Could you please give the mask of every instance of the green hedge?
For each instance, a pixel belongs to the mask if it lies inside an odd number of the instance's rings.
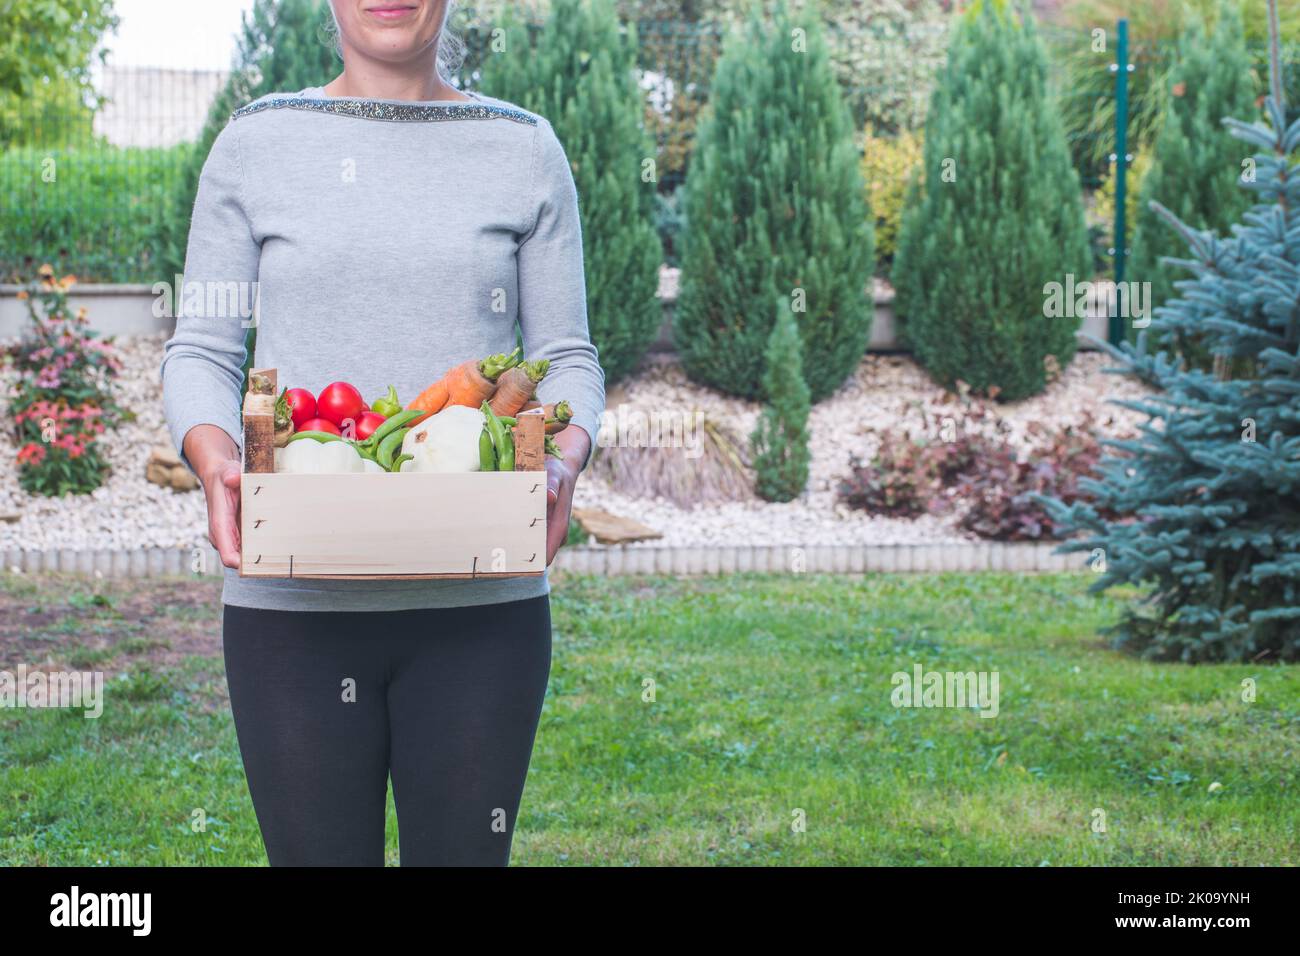
[[[162,277],[154,251],[156,226],[166,216],[169,194],[192,147],[185,145],[168,148],[120,148],[105,146],[77,149],[12,148],[0,157],[0,282],[29,278],[41,263],[50,262],[60,274],[73,273],[82,281],[117,282],[151,282]]]
[[[687,218],[680,289],[674,317],[674,340],[687,373],[696,381],[748,400],[764,398],[765,354],[779,304],[797,309],[805,378],[815,402],[833,393],[860,363],[869,339],[873,313],[867,290],[873,269],[873,233],[849,115],[834,77],[826,42],[816,18],[792,12],[784,0],[769,17],[753,11],[743,27],[729,36],[711,84],[711,105],[701,124],[684,196]]]
[[[958,27],[928,114],[924,148],[924,180],[904,211],[892,273],[903,340],[935,380],[950,389],[962,380],[978,393],[1013,401],[1038,393],[1046,386],[1049,355],[1063,369],[1074,355],[1080,318],[1073,310],[1047,308],[1047,285],[1091,277],[1091,260],[1077,174],[1072,167],[1057,104],[1049,94],[1046,54],[1030,16],[1001,11],[996,4],[970,8]]]

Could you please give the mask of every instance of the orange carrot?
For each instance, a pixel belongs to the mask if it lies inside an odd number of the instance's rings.
[[[495,392],[491,398],[490,405],[495,415],[510,417],[517,415],[532,398],[538,383],[542,381],[549,367],[549,359],[524,362],[501,375]]]
[[[485,401],[492,397],[497,388],[498,376],[518,364],[520,351],[517,347],[513,353],[490,356],[481,360],[469,360],[454,367],[439,380],[428,387],[408,405],[407,409],[422,410],[425,414],[408,424],[413,426],[450,405],[463,405],[477,408]]]
[[[446,404],[448,392],[448,382],[448,375],[429,386],[407,406],[407,410],[422,410],[427,414],[412,424],[414,424],[441,410]]]
[[[572,410],[569,401],[562,401],[558,403],[544,405],[545,428],[545,434],[552,435],[564,430],[572,420]]]

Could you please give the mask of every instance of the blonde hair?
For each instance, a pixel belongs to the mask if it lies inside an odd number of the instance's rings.
[[[444,80],[451,82],[460,69],[464,59],[465,47],[461,38],[449,28],[448,24],[457,5],[457,0],[447,0],[443,21],[439,30],[437,50],[437,68],[440,75]],[[328,0],[327,5],[331,14],[330,22],[326,24],[325,31],[337,55],[342,56],[342,47],[337,17],[333,9],[333,0]]]

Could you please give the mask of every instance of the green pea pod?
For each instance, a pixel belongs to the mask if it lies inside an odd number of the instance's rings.
[[[376,456],[375,449],[364,442],[350,441],[349,443],[356,451],[360,457],[367,460],[376,461]]]
[[[479,441],[480,471],[495,471],[497,467],[497,459],[495,449],[490,435],[485,424],[485,428],[481,431]]]
[[[402,411],[389,418],[377,428],[365,441],[373,447],[377,447],[393,432],[426,413],[420,410],[412,409]]]
[[[495,470],[507,470],[504,465],[508,435],[508,431],[500,420],[491,409],[489,402],[484,401],[480,409],[485,418],[485,426],[495,448],[497,465]],[[509,470],[513,470],[513,444],[510,443],[510,466]]]
[[[294,433],[286,443],[306,438],[310,438],[322,443],[342,440],[341,436],[330,433],[318,431],[304,431]]]
[[[399,472],[402,465],[405,461],[413,460],[414,456],[409,454],[404,454],[395,458],[392,463],[390,470],[392,472]]]
[[[499,450],[497,471],[514,471],[515,459],[515,450],[512,432],[508,429],[503,429],[503,447]]]
[[[409,428],[400,428],[386,436],[379,445],[376,457],[376,461],[387,470],[391,470],[393,458],[401,447],[403,439],[410,430]]]

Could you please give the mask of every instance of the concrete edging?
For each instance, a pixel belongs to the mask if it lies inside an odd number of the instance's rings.
[[[74,312],[83,306],[88,310],[90,326],[102,335],[122,337],[168,335],[174,330],[174,319],[154,314],[154,306],[158,297],[150,284],[83,284],[77,283],[69,291],[69,306]],[[25,287],[11,284],[0,284],[0,338],[19,338],[28,326],[29,320],[26,303],[17,298],[17,293]]]
[[[69,302],[72,308],[86,307],[90,315],[91,326],[102,334],[124,337],[169,335],[174,331],[175,319],[154,314],[154,306],[158,296],[150,285],[130,284],[115,285],[77,284],[70,292]],[[898,338],[892,292],[876,289],[874,293],[874,319],[867,352],[895,352],[903,350]],[[21,335],[28,322],[26,305],[15,297],[21,286],[0,284],[0,338],[15,338]],[[676,354],[672,338],[672,321],[676,298],[675,293],[660,294],[663,319],[656,338],[647,349],[651,353]],[[1081,320],[1080,335],[1089,334],[1105,339],[1106,334],[1105,316],[1089,316]],[[1093,347],[1081,338],[1080,347],[1086,349]]]
[[[1030,573],[1086,570],[1084,554],[1053,555],[1057,542],[963,542],[955,544],[697,546],[585,546],[562,549],[553,567],[564,572],[608,576],[659,574],[679,576],[706,576],[744,572],[836,574],[966,572],[1004,571]],[[136,578],[190,575],[217,576],[221,570],[215,551],[209,547],[152,548],[127,551],[58,549],[42,551],[7,550],[2,553],[5,571],[17,568],[24,573],[57,572],[111,578]]]

